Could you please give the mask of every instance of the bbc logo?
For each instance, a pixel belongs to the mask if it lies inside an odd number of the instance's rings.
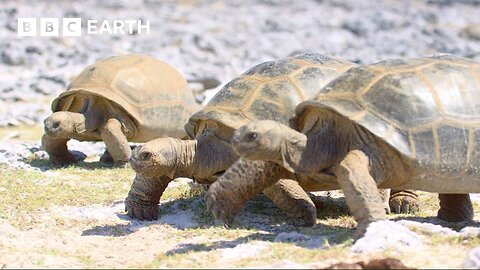
[[[62,18],[61,20],[58,18],[18,18],[18,28],[17,32],[19,36],[44,36],[48,37],[59,36],[64,36],[73,37],[82,35],[82,18]],[[150,34],[150,20],[139,20],[127,19],[125,20],[86,20],[86,35],[101,35],[103,34],[116,35]]]
[[[18,18],[18,28],[17,32],[19,36],[60,36],[60,30],[61,32],[61,36],[68,36],[72,37],[77,36],[81,36],[82,32],[82,28],[81,24],[82,22],[81,18],[63,18],[60,25],[60,18]]]

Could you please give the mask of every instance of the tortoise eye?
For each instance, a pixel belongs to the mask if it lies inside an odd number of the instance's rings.
[[[141,157],[142,160],[147,160],[151,158],[152,154],[151,152],[143,152],[140,157]]]
[[[258,133],[253,132],[249,132],[245,137],[246,141],[250,142],[256,139],[258,135],[256,134]]]

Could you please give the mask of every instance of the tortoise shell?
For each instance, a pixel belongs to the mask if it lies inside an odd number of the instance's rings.
[[[128,115],[134,124],[135,132],[131,141],[144,142],[159,137],[160,135],[180,138],[186,136],[183,126],[187,120],[198,108],[193,95],[182,75],[171,66],[152,57],[146,55],[132,54],[103,59],[85,68],[71,83],[64,92],[52,102],[52,111],[68,111],[81,113],[82,108],[80,104],[84,103],[86,98],[94,96],[106,99],[114,105],[108,107],[109,113],[116,116]],[[122,110],[125,114],[119,114],[110,110]]]
[[[309,53],[282,60],[265,62],[255,66],[225,85],[207,104],[203,109],[191,116],[184,128],[192,139],[200,132],[199,122],[206,120],[213,120],[230,129],[234,130],[245,124],[255,120],[274,120],[284,123],[288,123],[288,119],[293,115],[296,105],[302,101],[312,97],[326,84],[356,64],[320,54]]]
[[[296,115],[300,116],[307,107],[332,110],[359,124],[388,143],[401,153],[426,165],[437,165],[448,168],[466,168],[472,166],[480,168],[480,64],[470,60],[449,55],[438,55],[433,57],[402,60],[387,60],[372,65],[353,68],[329,84],[311,100],[301,103],[296,109]]]

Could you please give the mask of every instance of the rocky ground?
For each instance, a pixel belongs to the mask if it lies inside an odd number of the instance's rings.
[[[412,267],[480,267],[478,224],[445,224],[435,219],[436,203],[432,194],[422,194],[425,201],[424,210],[416,216],[391,216],[391,220],[377,224],[362,242],[352,243],[354,221],[348,214],[343,199],[322,194],[318,198],[320,205],[318,224],[313,228],[295,228],[263,196],[249,204],[233,229],[226,229],[215,223],[203,205],[202,190],[184,178],[169,188],[169,193],[162,202],[162,218],[155,222],[138,222],[124,216],[122,201],[128,191],[133,175],[129,168],[110,168],[97,163],[98,157],[104,150],[103,144],[71,142],[70,147],[84,151],[91,158],[77,165],[66,168],[52,167],[46,160],[46,153],[40,149],[41,122],[49,113],[50,102],[84,66],[106,56],[133,52],[148,53],[170,63],[177,68],[192,82],[208,78],[225,83],[255,64],[303,52],[321,52],[361,63],[369,63],[388,58],[423,56],[438,53],[450,53],[480,61],[480,0],[380,1],[296,1],[292,0],[234,1],[161,1],[157,0],[115,1],[12,1],[0,1],[0,185],[0,267],[219,267],[325,267],[334,263],[393,257]],[[17,17],[81,17],[85,19],[134,19],[151,20],[151,35],[109,35],[49,38],[16,36]],[[199,83],[193,83],[199,102],[205,103],[220,87],[204,91]]]

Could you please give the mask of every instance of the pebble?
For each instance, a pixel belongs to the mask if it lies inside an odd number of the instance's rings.
[[[417,251],[425,247],[422,241],[421,236],[416,233],[411,231],[406,227],[393,221],[387,220],[382,220],[370,224],[364,236],[356,241],[351,250],[356,253],[373,252],[379,252],[387,250],[404,251]]]

